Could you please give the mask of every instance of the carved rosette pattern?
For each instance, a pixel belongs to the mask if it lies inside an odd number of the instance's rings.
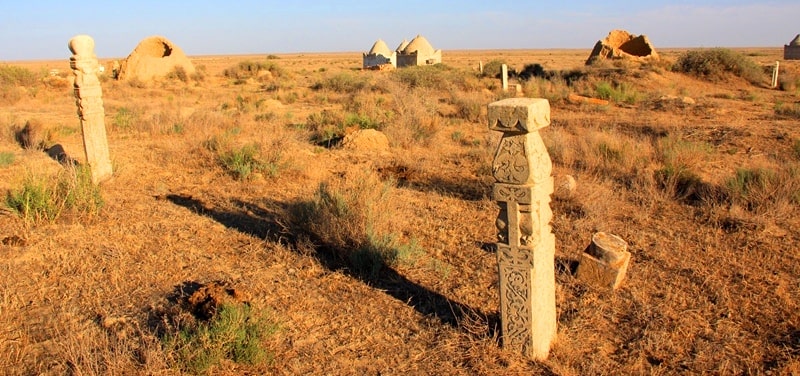
[[[493,163],[493,175],[496,181],[493,190],[493,197],[498,202],[499,210],[495,224],[498,231],[497,251],[500,286],[500,307],[503,345],[537,359],[546,358],[555,333],[555,318],[553,264],[553,246],[551,229],[549,223],[553,215],[549,205],[552,190],[552,164],[543,141],[537,131],[549,122],[549,106],[540,100],[516,98],[493,103],[489,107],[490,129],[503,132]],[[547,282],[547,286],[533,286],[533,281]],[[542,293],[554,295],[542,300]],[[536,123],[536,127],[520,126]],[[532,291],[538,292],[535,299]],[[546,113],[536,111],[544,109]]]
[[[74,95],[76,99],[77,113],[80,120],[87,163],[90,168],[93,183],[99,183],[111,177],[112,171],[104,123],[104,113],[101,84],[97,76],[99,64],[93,52],[94,42],[90,37],[83,35],[70,39],[69,48],[74,54],[70,59],[70,66],[75,74],[74,87]]]

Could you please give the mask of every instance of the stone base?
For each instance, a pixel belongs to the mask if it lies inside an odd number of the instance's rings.
[[[577,273],[577,278],[582,282],[599,288],[615,290],[620,286],[625,276],[630,261],[631,255],[627,250],[627,244],[620,238],[614,235],[599,232],[593,236],[592,242],[582,254]]]

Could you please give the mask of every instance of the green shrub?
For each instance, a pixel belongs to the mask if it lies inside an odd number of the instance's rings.
[[[755,63],[745,56],[729,49],[721,48],[713,48],[715,49],[691,50],[680,55],[673,68],[676,71],[691,74],[713,82],[721,81],[730,75],[738,76],[756,85],[763,84],[765,76],[763,70]]]
[[[204,374],[220,363],[224,358],[240,364],[257,365],[270,363],[274,356],[264,345],[264,341],[278,331],[278,326],[264,315],[256,315],[250,306],[245,304],[223,304],[213,318],[207,322],[194,322],[182,326],[176,334],[163,336],[164,348],[174,356],[173,361],[175,366],[185,372],[196,374]]]
[[[736,170],[735,174],[726,181],[724,187],[731,202],[741,205],[751,211],[758,213],[768,213],[774,215],[788,207],[800,204],[800,167],[794,164],[776,169],[758,168],[740,168]]]
[[[415,66],[399,69],[394,72],[394,77],[401,83],[410,88],[425,88],[439,90],[448,90],[454,85],[462,89],[468,89],[465,74],[443,64],[437,64],[428,66]]]
[[[314,90],[327,90],[342,93],[355,93],[368,87],[369,83],[366,77],[354,75],[353,73],[340,73],[317,82],[311,87]]]
[[[775,114],[780,116],[800,119],[800,104],[796,103],[786,103],[778,102],[775,106]]]
[[[256,62],[248,60],[238,63],[235,67],[226,68],[223,72],[223,77],[241,80],[258,77],[261,72],[269,72],[274,77],[280,77],[284,75],[284,70],[274,62],[270,61],[264,62]]]
[[[60,173],[55,180],[48,177],[30,175],[26,178],[20,190],[8,192],[5,202],[7,206],[25,220],[28,224],[52,223],[64,214],[73,214],[79,217],[94,217],[103,205],[103,201],[98,186],[92,184],[90,169],[85,166],[67,168]]]
[[[502,72],[502,65],[507,63],[503,60],[492,60],[484,65],[482,75],[485,77],[497,78],[501,78]]]
[[[402,244],[396,234],[392,232],[389,220],[392,216],[387,210],[388,197],[393,187],[393,182],[383,182],[373,173],[367,172],[341,181],[321,183],[310,201],[302,202],[295,207],[292,213],[292,221],[298,230],[305,233],[321,246],[323,250],[341,262],[346,264],[359,275],[365,278],[376,278],[382,268],[391,266],[416,250],[416,244]]]
[[[0,65],[0,87],[15,86],[31,86],[37,84],[39,81],[39,77],[29,69],[17,66],[9,65]]]
[[[377,120],[373,119],[366,115],[354,113],[349,113],[345,115],[344,122],[344,127],[347,128],[354,126],[356,126],[360,129],[380,129],[382,125]]]
[[[238,180],[248,180],[256,173],[266,174],[269,177],[274,177],[278,175],[283,168],[282,154],[277,147],[267,159],[262,155],[260,145],[256,143],[252,143],[236,148],[231,148],[220,152],[218,158],[222,167]]]
[[[612,102],[621,103],[634,104],[638,101],[639,95],[629,84],[623,83],[617,84],[612,86],[610,83],[603,81],[596,84],[596,93],[599,98],[614,101]]]
[[[14,162],[15,158],[14,154],[10,152],[0,152],[0,167],[5,167],[10,165]]]
[[[167,78],[172,79],[176,79],[181,81],[185,83],[189,81],[189,76],[183,66],[175,66],[173,70],[167,74]]]
[[[138,120],[138,114],[132,110],[126,107],[122,107],[118,109],[113,118],[112,123],[116,128],[123,130],[128,130],[132,129],[134,125]]]

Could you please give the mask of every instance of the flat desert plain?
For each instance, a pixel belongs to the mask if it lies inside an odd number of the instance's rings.
[[[96,187],[80,183],[85,159],[66,49],[63,60],[3,63],[0,68],[36,79],[4,85],[0,101],[0,369],[8,375],[209,374],[455,375],[728,374],[800,375],[800,61],[782,61],[782,48],[734,49],[735,54],[757,66],[761,78],[750,81],[724,70],[712,80],[672,68],[688,49],[663,49],[660,61],[641,64],[622,60],[584,67],[589,50],[443,51],[443,65],[387,71],[361,70],[361,53],[190,56],[198,74],[180,74],[154,82],[101,80],[113,178]],[[499,286],[495,248],[498,207],[491,197],[493,157],[500,135],[488,129],[486,106],[513,95],[549,99],[552,123],[541,131],[558,179],[573,176],[576,190],[555,194],[551,203],[556,247],[557,339],[546,361],[533,361],[503,347],[499,324]],[[581,283],[574,270],[593,233],[601,230],[625,239],[633,258],[622,286],[614,292]],[[244,342],[257,356],[247,358],[223,346],[233,340],[221,335],[200,336],[200,328],[209,328],[187,297],[215,283],[223,288],[223,298],[249,316],[239,324],[257,334]],[[511,77],[511,90],[504,93],[495,74],[501,61],[514,73],[538,63],[546,74],[540,77]],[[609,100],[609,104],[571,103],[569,93]],[[780,60],[781,88],[770,88],[771,68]],[[19,204],[25,196],[51,211],[46,215]],[[367,128],[386,136],[367,138]],[[35,141],[23,148],[22,134]]]

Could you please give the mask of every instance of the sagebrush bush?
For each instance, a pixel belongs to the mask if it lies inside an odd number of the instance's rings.
[[[218,161],[223,168],[237,180],[247,180],[252,178],[256,173],[272,177],[277,177],[284,166],[281,149],[279,148],[272,148],[269,153],[263,153],[261,149],[261,145],[257,143],[252,143],[237,147],[229,147],[222,150],[218,150]]]
[[[234,67],[226,68],[223,72],[224,77],[242,80],[245,79],[258,77],[263,72],[269,72],[274,77],[280,77],[285,74],[284,69],[274,62],[273,61],[257,62],[248,60],[241,62]]]
[[[340,73],[324,79],[313,84],[311,88],[314,90],[327,90],[339,93],[356,93],[369,87],[369,82],[367,78],[363,76],[345,72],[346,73]]]
[[[388,198],[393,188],[393,183],[381,181],[374,172],[363,172],[342,180],[320,183],[311,200],[300,203],[294,207],[291,214],[292,222],[299,232],[304,233],[320,246],[322,250],[339,261],[348,265],[358,274],[367,278],[374,278],[382,268],[393,265],[410,248],[400,243],[396,234],[391,231],[390,221],[391,215],[387,210]]]
[[[5,167],[10,165],[14,163],[15,158],[14,154],[10,152],[0,152],[0,167]]]
[[[595,90],[596,94],[599,98],[619,103],[635,104],[638,100],[640,96],[638,92],[628,84],[624,83],[615,84],[613,85],[605,81],[601,81],[596,84]]]
[[[800,204],[800,166],[791,164],[782,168],[775,169],[765,168],[738,168],[733,175],[725,181],[724,187],[731,203],[738,204],[753,212],[761,214],[769,213],[774,214],[788,206]]]
[[[257,365],[271,362],[274,356],[264,345],[264,341],[277,332],[280,327],[264,314],[259,314],[246,304],[222,304],[213,319],[206,321],[190,321],[182,323],[175,333],[165,333],[162,337],[163,347],[172,360],[173,366],[185,372],[196,374],[204,374],[226,359],[240,364]]]
[[[93,184],[91,180],[91,172],[87,166],[77,166],[64,169],[53,179],[53,177],[29,174],[25,179],[22,187],[18,190],[8,192],[5,201],[6,205],[29,224],[52,223],[65,214],[75,215],[79,219],[88,219],[98,214],[104,203],[98,186]]]
[[[754,84],[759,85],[764,83],[765,75],[761,67],[745,56],[737,52],[724,48],[713,48],[715,49],[691,50],[680,55],[673,68],[676,71],[691,74],[713,82],[721,81],[732,75],[740,77]]]
[[[483,77],[501,78],[502,72],[502,65],[507,63],[503,60],[496,59],[488,62],[483,66],[483,74],[482,72]]]

